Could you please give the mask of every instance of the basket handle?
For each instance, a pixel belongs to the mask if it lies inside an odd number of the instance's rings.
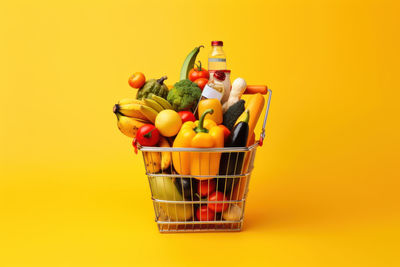
[[[270,104],[272,93],[272,92],[268,87],[268,97],[266,110],[263,123],[262,130],[260,135],[259,144],[261,147],[263,144],[263,143],[265,136],[265,131],[267,119],[269,111]]]

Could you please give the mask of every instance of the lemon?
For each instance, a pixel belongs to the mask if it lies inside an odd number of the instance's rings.
[[[158,113],[158,114],[155,120],[155,126],[163,136],[167,137],[171,137],[176,135],[179,131],[182,125],[182,121],[181,118],[177,112],[173,110],[167,109]]]

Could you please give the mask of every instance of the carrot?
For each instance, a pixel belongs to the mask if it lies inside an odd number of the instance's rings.
[[[245,94],[254,94],[258,93],[266,95],[268,91],[268,89],[266,85],[247,85],[247,87],[244,93]]]
[[[246,111],[247,109],[250,113],[250,118],[248,123],[249,129],[249,133],[247,142],[247,146],[249,146],[249,142],[251,141],[251,137],[250,133],[253,133],[254,130],[258,120],[263,110],[264,104],[265,104],[265,100],[263,96],[259,93],[252,95],[248,101],[246,102],[245,107],[246,110],[242,113],[236,121],[235,125],[242,121],[243,121],[246,116]]]

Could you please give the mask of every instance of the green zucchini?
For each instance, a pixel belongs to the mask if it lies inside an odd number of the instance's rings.
[[[230,131],[232,130],[237,120],[240,116],[245,110],[245,101],[243,100],[239,100],[234,104],[228,108],[228,109],[223,115],[223,122],[222,124],[226,126]]]

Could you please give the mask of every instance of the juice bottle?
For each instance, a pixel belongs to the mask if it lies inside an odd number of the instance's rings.
[[[218,99],[220,102],[225,92],[224,85],[224,81],[226,77],[225,73],[222,71],[216,71],[210,79],[208,83],[204,88],[202,92],[201,99],[206,99],[213,98]]]
[[[208,67],[209,71],[224,70],[228,69],[227,68],[226,60],[226,56],[222,48],[223,46],[223,42],[221,41],[212,41],[211,43],[212,49],[209,55],[208,62]]]

